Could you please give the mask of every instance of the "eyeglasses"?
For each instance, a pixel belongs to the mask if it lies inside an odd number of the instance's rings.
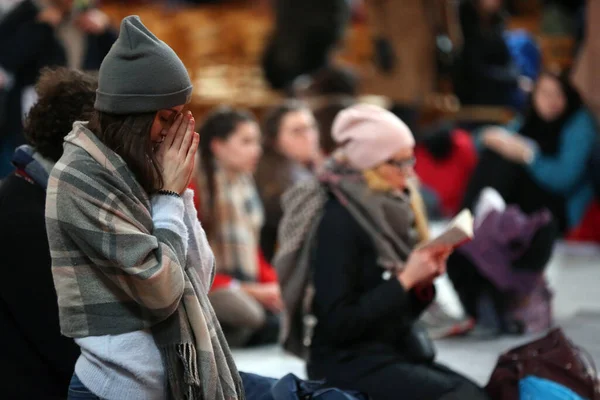
[[[416,163],[416,161],[415,157],[411,157],[411,158],[404,160],[390,160],[385,163],[392,166],[393,166],[400,169],[405,169],[414,167]]]

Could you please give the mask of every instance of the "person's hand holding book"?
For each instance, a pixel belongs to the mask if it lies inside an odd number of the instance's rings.
[[[446,262],[453,249],[451,246],[432,246],[425,248],[416,250],[411,253],[402,272],[398,274],[397,278],[406,290],[409,290],[416,286],[421,286],[430,284],[437,277],[445,273],[446,269]]]

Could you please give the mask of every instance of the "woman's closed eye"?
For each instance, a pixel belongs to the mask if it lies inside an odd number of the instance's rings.
[[[168,129],[172,124],[177,114],[176,112],[169,112],[167,113],[159,113],[159,121],[163,126],[163,128]]]

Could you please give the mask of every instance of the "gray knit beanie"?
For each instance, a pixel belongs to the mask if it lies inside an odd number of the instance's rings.
[[[128,16],[122,20],[119,36],[106,56],[101,65],[99,72],[97,94],[95,104],[95,109],[104,112],[115,114],[125,114],[151,112],[188,103],[191,99],[192,85],[188,74],[184,65],[172,49],[148,30],[142,23],[138,16]]]

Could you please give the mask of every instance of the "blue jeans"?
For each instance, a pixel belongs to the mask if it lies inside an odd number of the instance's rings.
[[[273,400],[271,389],[276,380],[249,373],[240,372],[240,374],[247,400]],[[101,398],[92,393],[79,379],[76,374],[73,374],[69,387],[67,400],[101,400]]]
[[[79,379],[76,374],[73,374],[69,387],[67,400],[101,400],[101,398],[92,393],[88,388],[84,386],[82,382]]]
[[[240,374],[247,400],[273,400],[271,389],[276,380],[249,373],[240,372]],[[92,393],[79,379],[74,373],[70,383],[67,400],[101,400],[101,398]]]

